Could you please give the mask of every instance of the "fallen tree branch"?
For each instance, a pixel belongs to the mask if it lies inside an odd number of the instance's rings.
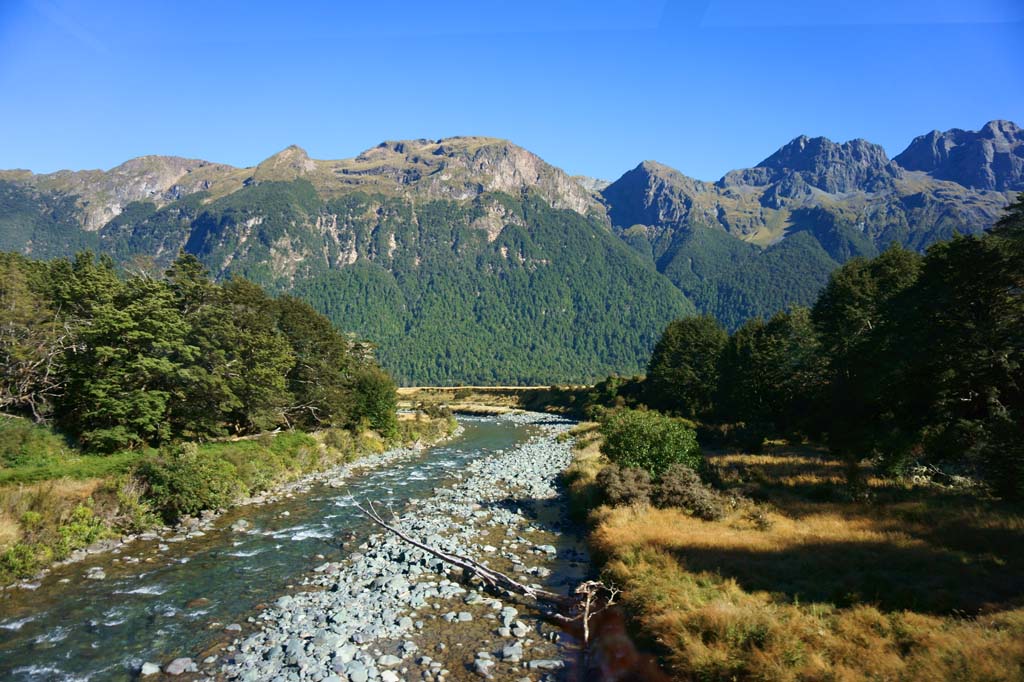
[[[430,546],[411,537],[399,529],[389,524],[381,518],[371,502],[364,506],[357,503],[355,507],[376,524],[399,537],[404,541],[446,562],[480,578],[486,585],[564,608],[572,606],[575,600],[560,594],[521,583],[503,573],[492,569],[470,558],[446,552]],[[562,620],[564,616],[557,619]]]

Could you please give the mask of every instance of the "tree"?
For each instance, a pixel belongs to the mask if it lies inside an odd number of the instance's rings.
[[[1006,214],[1000,218],[989,234],[1002,238],[1017,239],[1024,239],[1024,191],[1018,195],[1016,201],[1006,208]]]
[[[222,285],[216,311],[224,317],[218,325],[211,321],[208,333],[215,337],[213,341],[223,354],[223,361],[218,371],[222,371],[231,394],[238,399],[237,405],[227,411],[227,419],[235,433],[255,432],[286,423],[285,412],[294,399],[288,390],[287,374],[295,363],[295,356],[284,334],[278,329],[274,303],[262,288],[244,279],[234,278]]]
[[[335,329],[328,319],[316,312],[306,303],[290,296],[281,296],[276,302],[279,327],[289,343],[295,359],[287,374],[288,388],[293,399],[287,410],[289,421],[309,427],[320,426],[349,426],[355,408],[352,391],[352,373],[357,360],[352,356],[348,339]]]
[[[601,432],[604,436],[600,451],[613,463],[623,467],[637,467],[645,470],[656,479],[673,464],[682,464],[701,473],[706,465],[694,431],[688,423],[681,419],[668,417],[655,411],[622,409],[613,413],[601,424]]]
[[[75,335],[72,323],[63,319],[51,308],[48,300],[32,288],[29,281],[29,263],[15,254],[0,254],[0,410],[29,413],[38,422],[46,421],[52,411],[53,403],[63,392],[65,384],[64,367],[64,355],[75,347]]]
[[[710,315],[675,320],[667,326],[655,347],[648,365],[648,398],[651,405],[659,408],[676,412],[688,418],[699,418],[711,412],[719,380],[719,357],[729,337],[723,327]]]
[[[838,453],[857,458],[871,455],[882,433],[891,432],[890,411],[886,393],[893,380],[894,363],[898,362],[899,342],[886,320],[892,315],[892,306],[897,297],[917,281],[923,261],[921,256],[894,245],[872,260],[853,259],[832,274],[829,282],[812,309],[812,319],[819,336],[823,353],[827,360],[822,398],[825,408],[821,413],[821,426],[827,434],[830,447]]]
[[[136,276],[116,288],[112,296],[105,293],[98,300],[83,300],[76,303],[87,315],[80,330],[78,350],[68,358],[68,389],[60,411],[62,425],[90,449],[106,451],[164,442],[172,436],[171,404],[174,399],[186,399],[187,366],[194,358],[196,349],[186,344],[187,325],[179,312],[171,290],[163,282]]]
[[[369,426],[386,438],[393,437],[397,432],[397,395],[395,383],[390,376],[375,364],[365,364],[354,370],[353,383],[355,409],[353,415],[354,421],[366,420]]]
[[[1004,230],[985,237],[961,237],[930,247],[918,281],[895,302],[891,325],[901,351],[889,392],[895,425],[903,438],[890,438],[881,444],[892,466],[898,468],[914,455],[910,448],[920,442],[927,457],[937,462],[965,463],[978,468],[1001,494],[1024,498],[1024,242]]]

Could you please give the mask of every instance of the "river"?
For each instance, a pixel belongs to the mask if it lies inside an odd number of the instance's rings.
[[[224,633],[225,625],[239,623],[247,631],[254,627],[247,622],[264,605],[289,592],[298,579],[318,565],[345,557],[347,547],[369,534],[371,528],[353,507],[350,495],[400,507],[406,500],[427,498],[435,487],[449,482],[470,461],[521,444],[537,432],[535,427],[492,418],[463,418],[464,433],[453,440],[402,459],[386,467],[354,474],[343,490],[317,484],[307,492],[271,504],[236,508],[221,516],[207,535],[173,543],[135,542],[115,553],[96,554],[85,561],[53,570],[36,589],[14,589],[0,593],[0,680],[130,680],[145,660],[163,662],[179,656],[197,656],[232,636]],[[87,570],[101,566],[107,578],[100,580],[85,579]],[[243,518],[252,524],[246,532],[231,531],[232,523]]]

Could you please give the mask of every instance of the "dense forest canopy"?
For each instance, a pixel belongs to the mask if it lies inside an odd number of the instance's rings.
[[[767,437],[824,439],[833,450],[855,460],[873,455],[894,473],[921,464],[979,475],[996,491],[1009,497],[1024,498],[1024,199],[1019,199],[988,235],[958,236],[930,247],[924,255],[894,245],[874,258],[855,257],[834,272],[810,309],[795,307],[768,318],[751,318],[730,335],[711,317],[684,318],[669,325],[656,346],[644,382],[604,382],[594,394],[597,403],[641,402],[709,424],[719,424],[718,433],[741,435],[746,445],[756,447]]]
[[[238,277],[215,284],[195,256],[179,256],[160,278],[141,273],[120,276],[111,259],[83,252],[72,260],[30,261],[16,254],[0,254],[0,410],[53,422],[88,450],[107,452],[180,440],[206,440],[220,436],[248,434],[279,427],[350,427],[362,422],[387,435],[394,430],[394,383],[373,358],[368,345],[350,339],[302,300],[289,296],[274,298],[256,284]]]

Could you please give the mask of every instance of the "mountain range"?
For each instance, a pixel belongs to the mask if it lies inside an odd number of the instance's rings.
[[[991,226],[1024,185],[1024,131],[1009,121],[991,121],[979,131],[934,131],[916,138],[892,160],[881,147],[861,139],[838,144],[825,138],[798,137],[752,168],[732,171],[716,182],[703,182],[655,161],[645,161],[612,183],[568,174],[506,140],[477,137],[385,142],[349,160],[315,160],[293,145],[249,169],[164,155],[135,158],[108,171],[0,171],[0,249],[42,258],[67,256],[84,249],[107,253],[128,268],[162,269],[182,250],[197,255],[216,277],[245,276],[272,289],[304,297],[342,328],[376,341],[381,361],[402,383],[541,382],[591,379],[610,372],[638,372],[661,330],[671,319],[697,311],[711,313],[730,328],[794,304],[810,304],[834,268],[852,257],[873,255],[893,242],[918,250],[958,233],[978,233]]]

